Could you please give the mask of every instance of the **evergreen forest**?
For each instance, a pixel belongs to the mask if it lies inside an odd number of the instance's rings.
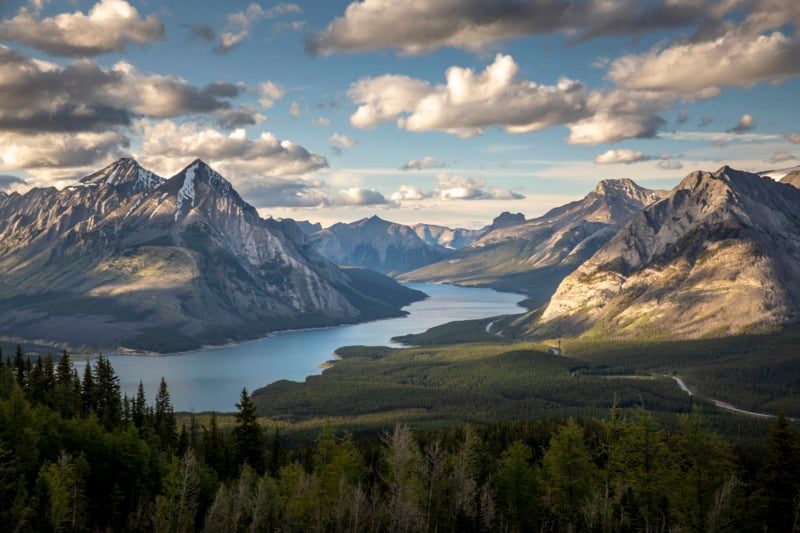
[[[133,399],[121,394],[118,377],[107,359],[97,357],[80,376],[68,353],[29,359],[19,347],[13,355],[3,355],[0,370],[0,531],[223,531],[402,531],[406,532],[551,531],[797,531],[800,526],[800,437],[790,418],[777,415],[757,445],[734,443],[711,429],[701,409],[679,415],[669,430],[644,407],[626,411],[613,406],[604,417],[522,420],[421,431],[399,424],[377,433],[352,434],[330,423],[308,441],[287,441],[276,426],[261,420],[247,391],[243,389],[231,421],[222,424],[216,414],[176,416],[164,380],[151,403],[141,386]]]

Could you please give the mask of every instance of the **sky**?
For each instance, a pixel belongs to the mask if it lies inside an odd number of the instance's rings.
[[[522,212],[529,218],[587,194],[600,179],[629,178],[648,188],[672,188],[693,170],[714,170],[725,164],[752,172],[800,166],[800,3],[796,0],[395,0],[264,2],[77,0],[0,0],[0,192],[24,192],[32,187],[65,186],[123,156],[133,156],[145,167],[168,178],[199,157],[214,166],[262,215],[332,223],[375,215],[404,224],[423,222],[470,228],[481,227],[502,211]]]

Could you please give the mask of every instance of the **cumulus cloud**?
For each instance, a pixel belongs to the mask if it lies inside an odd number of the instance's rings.
[[[38,11],[31,11],[23,7],[14,17],[0,21],[0,40],[17,42],[59,57],[88,57],[110,52],[120,52],[129,43],[144,44],[164,39],[164,28],[160,21],[153,15],[141,19],[137,10],[124,0],[101,0],[86,14],[81,12],[63,13],[50,18],[39,18]]]
[[[367,189],[356,187],[342,190],[328,200],[330,205],[345,206],[358,206],[379,205],[388,204],[387,200],[381,193],[374,189]]]
[[[427,169],[442,168],[446,166],[444,163],[438,161],[435,157],[431,156],[426,156],[421,159],[417,160],[411,160],[406,163],[400,167],[400,170],[422,170]]]
[[[259,84],[258,89],[260,97],[259,100],[260,105],[266,109],[272,108],[275,102],[283,97],[285,92],[284,88],[273,82],[267,81]]]
[[[393,202],[414,201],[418,201],[431,196],[430,193],[424,193],[416,187],[408,185],[401,185],[398,190],[391,194],[390,198]]]
[[[313,126],[322,127],[330,126],[332,122],[329,118],[325,117],[317,117],[311,120],[311,122]]]
[[[353,138],[339,133],[335,133],[328,138],[328,140],[336,153],[341,153],[341,152],[354,146],[358,142]]]
[[[245,87],[219,82],[197,87],[177,77],[139,74],[129,63],[120,62],[108,69],[102,68],[90,60],[81,60],[63,67],[28,57],[0,44],[0,129],[12,131],[98,131],[130,124],[133,116],[172,117],[196,113],[213,113],[231,108],[231,100],[244,92]]]
[[[745,113],[741,117],[737,125],[727,131],[734,133],[741,133],[749,131],[755,128],[756,122],[754,118],[750,114]]]
[[[36,184],[46,185],[49,180],[73,177],[95,168],[97,164],[125,155],[130,143],[128,138],[124,134],[114,131],[86,132],[23,134],[12,132],[0,132],[0,170],[17,170],[24,169],[37,180]]]
[[[597,164],[630,164],[649,160],[651,158],[640,151],[636,151],[629,149],[620,149],[618,150],[609,150],[597,156],[593,161]]]
[[[383,0],[365,0],[351,3],[346,9],[344,15],[333,20],[324,31],[307,33],[305,50],[312,55],[324,55],[340,52],[355,52],[391,48],[406,54],[425,53],[445,46],[477,51],[484,50],[497,42],[526,35],[566,33],[575,41],[610,35],[635,35],[658,29],[690,26],[710,15],[706,3],[689,0],[666,0],[654,2],[589,0],[581,2],[560,2],[549,0],[503,0],[488,2],[481,0],[418,0],[414,2],[387,2]]]
[[[800,133],[790,133],[785,136],[785,138],[791,143],[796,144],[800,144]]]
[[[524,199],[525,196],[506,189],[492,188],[485,191],[485,179],[482,177],[466,177],[458,175],[448,174],[439,174],[437,177],[438,188],[433,191],[432,195],[438,197],[443,200],[477,200],[498,199],[509,200]]]
[[[384,121],[396,119],[399,127],[412,131],[442,131],[465,137],[480,135],[485,127],[498,126],[511,133],[525,133],[572,121],[585,115],[585,90],[581,83],[563,78],[554,86],[540,85],[534,82],[517,80],[518,66],[511,56],[498,54],[493,62],[484,71],[477,73],[468,68],[452,67],[446,71],[446,85],[432,86],[427,82],[406,77],[390,75],[361,80],[352,85],[348,94],[359,107],[351,117],[351,124],[359,128],[372,127]]]
[[[153,168],[171,165],[179,166],[176,162],[199,157],[215,165],[229,170],[232,175],[247,174],[256,174],[268,176],[302,175],[327,166],[326,159],[288,140],[282,140],[270,133],[264,133],[253,139],[248,138],[246,131],[240,128],[227,135],[215,129],[192,123],[177,124],[173,121],[167,120],[157,121],[143,120],[138,125],[143,141],[141,147],[144,157],[154,161]]]
[[[218,53],[226,53],[239,45],[249,37],[252,25],[264,19],[272,19],[289,14],[299,14],[303,12],[301,7],[293,3],[282,3],[268,9],[263,8],[255,2],[250,4],[244,11],[235,12],[230,14],[226,17],[226,22],[225,27],[220,34],[219,42],[215,49]]]
[[[734,86],[748,87],[763,81],[776,82],[800,74],[800,62],[796,61],[800,54],[800,40],[776,31],[768,35],[746,32],[742,29],[733,29],[713,40],[697,42],[680,42],[664,48],[658,46],[643,54],[623,56],[614,61],[610,67],[608,77],[619,86],[628,89],[671,91],[688,96],[698,93],[706,93],[711,88]]]

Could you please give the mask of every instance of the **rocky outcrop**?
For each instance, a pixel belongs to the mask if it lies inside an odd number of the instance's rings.
[[[456,251],[469,245],[486,232],[483,228],[478,230],[460,228],[450,229],[452,228],[436,225],[419,223],[411,227],[420,239],[432,246],[439,246]]]
[[[603,247],[562,282],[539,318],[529,325],[529,332],[540,335],[663,336],[692,337],[741,333],[782,325],[793,320],[800,304],[800,189],[757,175],[724,167],[713,173],[695,172],[687,176],[668,197],[648,207],[634,217]]]

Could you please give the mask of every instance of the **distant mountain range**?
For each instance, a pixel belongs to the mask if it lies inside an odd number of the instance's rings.
[[[407,281],[443,282],[491,287],[527,293],[531,298],[527,304],[535,308],[549,299],[562,279],[613,237],[622,225],[647,205],[665,196],[667,191],[655,191],[640,187],[630,180],[603,180],[583,199],[551,210],[541,217],[526,221],[522,215],[498,217],[488,231],[470,245],[449,256],[446,260],[403,274],[399,279]]]
[[[67,344],[72,348],[149,350],[167,352],[251,338],[280,329],[331,325],[399,315],[401,306],[425,296],[401,286],[387,278],[355,269],[342,270],[321,256],[294,221],[264,219],[238,195],[230,183],[199,159],[166,180],[140,167],[133,159],[122,159],[64,189],[47,188],[0,195],[0,335]]]
[[[715,336],[759,331],[796,322],[800,308],[800,189],[796,188],[797,174],[786,176],[781,183],[767,177],[723,167],[715,172],[695,172],[689,175],[664,199],[648,206],[629,220],[611,239],[562,282],[545,308],[518,321],[527,335],[546,336],[573,335],[679,337]]]
[[[338,223],[309,235],[312,241],[323,256],[339,265],[356,265],[393,275],[409,271],[439,261],[448,256],[455,250],[472,242],[487,230],[452,229],[436,225],[418,224],[413,227],[387,221],[374,216],[349,223]]]

